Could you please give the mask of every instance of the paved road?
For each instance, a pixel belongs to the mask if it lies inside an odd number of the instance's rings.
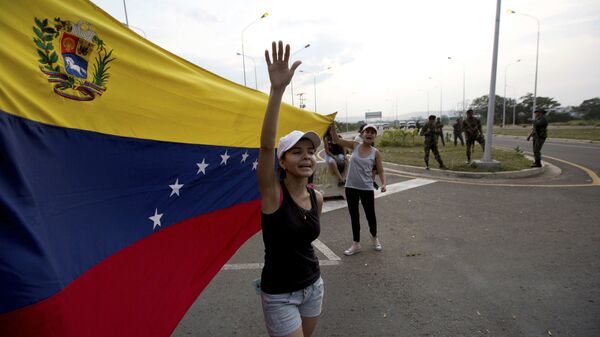
[[[600,190],[600,186],[590,186],[590,176],[580,169],[562,161],[548,161],[562,169],[561,176],[535,179],[527,186],[505,184],[479,185],[484,181],[464,181],[419,180],[408,176],[389,175],[398,192],[380,196],[376,201],[379,230],[384,250],[380,253],[368,249],[356,256],[344,257],[341,252],[350,245],[351,233],[347,208],[334,208],[322,215],[322,231],[318,246],[326,292],[322,316],[314,336],[566,336],[600,336]],[[259,264],[263,259],[261,236],[257,234],[243,246],[228,264],[231,268],[221,271],[192,306],[172,336],[266,336],[259,299],[250,284],[260,273]],[[600,172],[596,145],[571,147],[548,143],[544,148],[544,154],[574,162]],[[524,141],[498,138],[496,145],[528,147]],[[368,231],[363,231],[363,242],[368,243]],[[571,183],[581,187],[563,187]]]
[[[583,165],[595,171],[600,176],[600,144],[594,143],[568,143],[555,140],[549,140],[544,145],[542,149],[542,155],[560,158],[566,160]],[[527,151],[532,152],[532,142],[527,142],[525,138],[503,137],[494,137],[494,146],[502,146],[514,148],[518,146]]]

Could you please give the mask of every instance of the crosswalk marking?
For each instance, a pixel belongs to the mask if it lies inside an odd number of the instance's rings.
[[[436,180],[421,178],[416,178],[393,184],[387,186],[387,191],[383,194],[379,189],[375,193],[375,198],[381,197],[418,187],[427,185],[436,182]],[[313,246],[323,254],[328,260],[318,260],[321,266],[337,265],[341,262],[341,258],[334,253],[330,248],[317,239],[318,240],[313,241]],[[251,270],[262,269],[264,263],[237,263],[235,264],[225,264],[221,270]],[[322,213],[326,213],[335,210],[343,208],[347,206],[346,200],[334,200],[324,202]]]

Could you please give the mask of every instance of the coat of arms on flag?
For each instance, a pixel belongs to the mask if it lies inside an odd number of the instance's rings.
[[[80,101],[89,101],[102,94],[106,89],[106,85],[110,76],[108,72],[110,68],[109,63],[116,59],[112,56],[113,50],[107,50],[103,40],[98,37],[91,24],[82,20],[73,25],[70,21],[64,21],[59,18],[54,18],[54,25],[50,25],[47,19],[41,20],[35,17],[35,24],[33,28],[34,36],[33,40],[37,47],[41,71],[48,76],[48,82],[55,83],[53,89],[55,93],[63,97]],[[58,42],[62,63],[54,47]],[[89,69],[89,60],[94,57],[93,69]]]
[[[260,230],[260,198],[256,174],[260,129],[268,99],[264,92],[249,89],[207,71],[140,37],[88,0],[3,0],[0,12],[0,170],[0,336],[31,337],[170,336],[181,318],[206,286],[243,243]],[[324,133],[334,119],[282,104],[279,128],[281,135],[295,129]]]

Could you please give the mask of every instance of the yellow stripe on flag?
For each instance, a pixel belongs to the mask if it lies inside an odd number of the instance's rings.
[[[258,147],[262,121],[268,97],[264,93],[247,88],[222,78],[178,57],[142,38],[90,2],[73,0],[21,0],[17,1],[3,1],[0,13],[0,74],[0,109],[8,113],[47,124],[120,136],[175,142],[248,147]],[[322,135],[335,116],[323,116],[283,104],[281,110],[279,134],[284,134],[294,129],[316,131]]]

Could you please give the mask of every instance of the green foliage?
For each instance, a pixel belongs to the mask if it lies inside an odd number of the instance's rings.
[[[110,68],[109,63],[115,60],[115,58],[111,58],[112,50],[108,52],[103,48],[98,54],[95,60],[94,69],[94,73],[92,83],[99,86],[103,87],[107,82],[109,77],[108,71]]]
[[[341,122],[336,120],[335,122],[336,128],[338,132],[355,131],[357,132],[360,126],[366,123],[364,121],[360,121],[355,123],[349,123]],[[339,113],[337,117],[340,117]]]
[[[600,120],[594,119],[575,119],[565,122],[553,123],[553,126],[596,126],[596,127],[600,126]]]
[[[584,100],[576,110],[581,116],[582,118],[587,120],[600,119],[600,97],[595,97],[595,98]]]
[[[488,95],[484,95],[474,99],[470,105],[470,108],[473,109],[475,114],[481,116],[481,120],[484,125],[487,121],[488,105]],[[501,123],[502,118],[503,106],[503,97],[496,94],[494,102],[494,123]],[[512,105],[509,106],[509,101],[508,99],[506,110],[512,109]],[[510,101],[514,102],[514,100],[510,100]]]
[[[523,154],[524,150],[523,152],[523,149],[518,146],[516,146],[515,149],[516,153],[521,154]]]
[[[406,165],[424,167],[424,150],[422,145],[411,147],[388,147],[380,148],[384,161]],[[454,171],[484,172],[490,170],[480,167],[472,167],[465,163],[466,156],[464,146],[449,146],[448,143],[445,147],[438,144],[438,149],[445,165]],[[512,150],[505,150],[492,148],[492,158],[501,162],[499,171],[510,171],[526,169],[531,166],[531,161]],[[481,147],[476,145],[473,159],[479,159],[483,154]],[[430,153],[430,164],[437,166],[435,161]]]
[[[99,48],[100,50],[104,50],[104,44],[103,40],[102,40],[96,35],[94,35],[93,40],[93,42],[95,42]]]
[[[406,130],[400,129],[391,129],[385,131],[378,142],[378,145],[382,147],[411,147],[422,143],[422,141],[416,141],[416,136],[419,134],[417,129]]]
[[[549,97],[538,96],[535,100],[535,108],[541,108],[547,111],[552,110],[552,109],[560,106],[560,103],[553,98]],[[521,103],[520,104],[523,112],[529,113],[530,117],[532,113],[533,107],[533,94],[529,92],[526,95],[521,97]]]
[[[531,122],[533,102],[533,93],[528,93],[520,98],[522,102],[516,102],[514,99],[506,98],[506,118],[505,122],[508,124],[512,124],[512,112],[514,107],[516,114],[516,123],[518,124]],[[474,99],[470,105],[470,108],[474,110],[475,113],[481,115],[482,123],[487,122],[488,99],[488,95],[484,95]],[[538,96],[536,99],[536,107],[540,107],[548,111],[560,106],[560,103],[553,98],[549,97],[544,97]],[[504,97],[496,95],[495,100],[494,123],[496,124],[501,123],[504,106]],[[556,116],[562,120],[567,116]]]
[[[574,118],[570,113],[564,112],[555,112],[551,111],[546,114],[546,118],[549,123],[564,122],[574,119]]]
[[[48,20],[44,19],[42,22],[39,18],[34,18],[36,26],[33,27],[34,36],[33,41],[37,48],[36,50],[40,58],[38,60],[44,70],[49,71],[58,72],[60,71],[59,67],[56,63],[58,62],[58,56],[54,50],[52,42],[57,31],[53,28],[48,26]]]

